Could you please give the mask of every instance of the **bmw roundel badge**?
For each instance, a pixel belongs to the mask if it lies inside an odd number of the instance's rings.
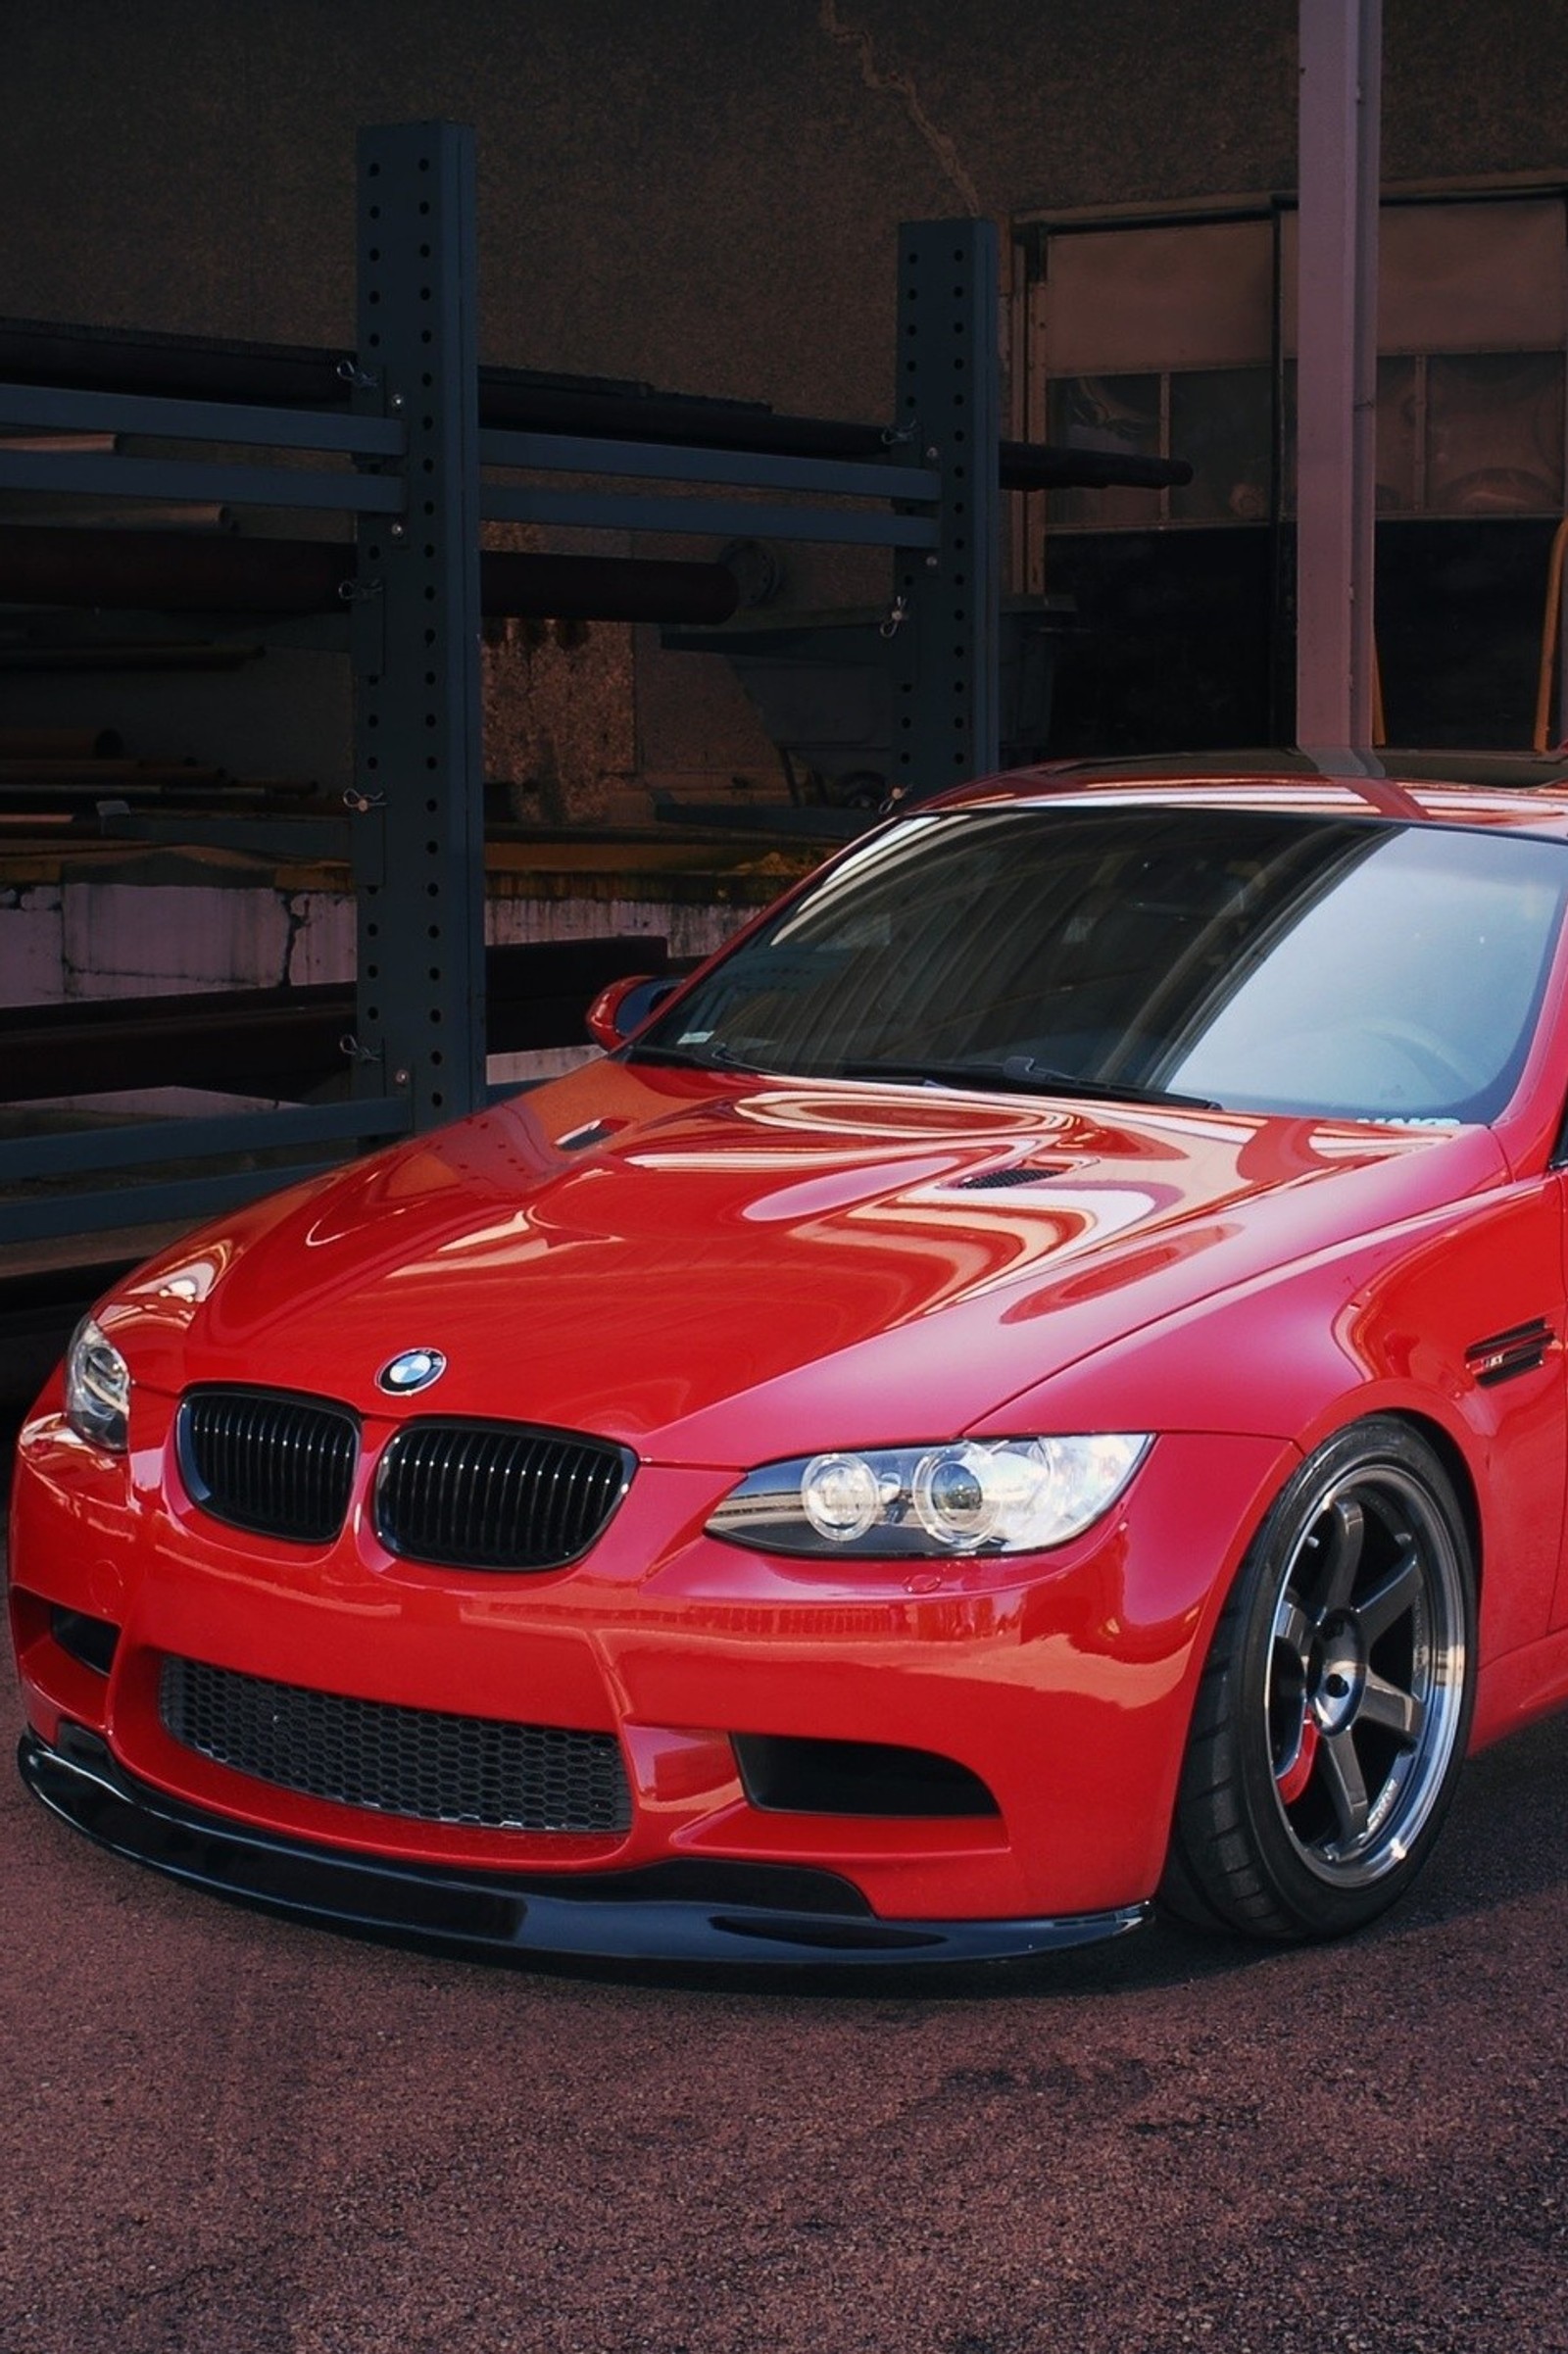
[[[383,1391],[400,1396],[419,1392],[433,1384],[445,1370],[447,1361],[442,1351],[427,1348],[416,1348],[401,1352],[386,1363],[376,1375],[376,1383]]]

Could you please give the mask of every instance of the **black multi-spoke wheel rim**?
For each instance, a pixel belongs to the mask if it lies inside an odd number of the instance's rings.
[[[1453,1534],[1440,1504],[1422,1482],[1393,1463],[1362,1462],[1338,1472],[1309,1505],[1276,1594],[1265,1698],[1266,1726],[1275,1800],[1295,1852],[1318,1879],[1347,1890],[1367,1888],[1404,1862],[1442,1795],[1465,1713],[1467,1614],[1463,1571]]]

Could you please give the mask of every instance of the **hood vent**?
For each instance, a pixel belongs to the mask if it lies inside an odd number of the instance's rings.
[[[987,1170],[955,1181],[950,1190],[980,1191],[998,1191],[1038,1184],[1069,1173],[1069,1163],[1014,1165]]]
[[[1465,1351],[1466,1365],[1479,1387],[1492,1387],[1542,1366],[1554,1338],[1547,1320],[1540,1317],[1470,1345]]]

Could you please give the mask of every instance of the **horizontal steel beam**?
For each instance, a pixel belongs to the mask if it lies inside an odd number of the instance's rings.
[[[754,504],[739,500],[710,500],[552,491],[486,484],[481,487],[480,511],[483,519],[528,521],[578,527],[723,537],[766,537],[836,544],[934,549],[939,543],[938,525],[929,516],[892,515]]]
[[[353,543],[0,522],[0,603],[138,611],[295,614],[347,610],[357,573],[358,553]],[[485,614],[718,624],[729,617],[739,599],[734,574],[711,563],[487,550],[480,555],[481,605]]]
[[[0,1008],[0,1085],[9,1103],[181,1083],[238,1093],[295,1098],[344,1076],[343,1039],[355,1024],[354,991],[346,982],[297,988],[213,992]],[[587,1044],[584,1009],[606,984],[633,972],[662,974],[669,968],[664,937],[642,934],[493,946],[485,952],[485,996],[490,1049],[502,1053]],[[230,829],[195,817],[178,826],[182,839],[227,840]],[[135,817],[112,821],[114,831],[149,838]],[[172,1152],[183,1131],[159,1129]],[[0,1142],[0,1178],[13,1173]],[[316,829],[330,840],[337,829],[325,822]]]
[[[753,488],[794,490],[825,497],[876,498],[934,503],[940,492],[940,477],[932,470],[892,464],[766,455],[549,433],[480,431],[480,465],[542,471],[710,482]]]
[[[791,416],[760,404],[660,392],[646,383],[554,376],[487,365],[478,371],[480,425],[496,430],[604,436],[651,446],[688,447],[810,458],[879,461],[890,446],[885,424]],[[343,355],[324,350],[0,320],[0,376],[233,402],[292,399],[318,409],[346,396]],[[1185,463],[1003,441],[1000,460],[1002,487],[1024,490],[1075,485],[1177,485],[1192,479]]]
[[[329,1162],[308,1162],[87,1193],[63,1193],[20,1202],[0,1203],[0,1243],[27,1243],[88,1233],[158,1225],[180,1219],[194,1225],[221,1210],[321,1174]]]
[[[754,808],[743,804],[677,802],[670,797],[657,799],[655,812],[660,823],[710,830],[826,842],[849,842],[883,821],[878,811],[831,805],[767,805]]]
[[[295,614],[347,610],[357,573],[358,555],[353,543],[0,522],[0,603],[139,611]],[[730,616],[739,599],[734,574],[714,563],[486,550],[480,556],[481,605],[485,614],[717,624]]]
[[[173,1158],[192,1159],[303,1144],[394,1136],[409,1130],[409,1103],[401,1097],[296,1106],[281,1110],[145,1122],[114,1129],[95,1128],[0,1142],[0,1185],[63,1175],[154,1165]],[[0,1236],[6,1232],[12,1204],[0,1201]]]
[[[226,504],[397,515],[406,507],[406,487],[401,476],[259,466],[131,456],[8,452],[0,444],[0,489],[212,502]]]
[[[364,456],[400,457],[407,443],[402,420],[318,412],[0,382],[0,426],[144,435],[167,439],[318,450]]]
[[[128,811],[106,813],[99,804],[98,830],[101,837],[111,840],[231,850],[256,858],[291,863],[347,862],[349,814],[291,822],[261,817],[225,817],[201,814],[168,818]]]

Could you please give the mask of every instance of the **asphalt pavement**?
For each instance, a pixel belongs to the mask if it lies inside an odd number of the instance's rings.
[[[1240,2354],[1425,2349],[1551,2354],[1568,2343],[1568,1722],[1539,1727],[1471,1765],[1444,1848],[1414,1901],[1360,1940],[1311,1950],[1256,1950],[1161,1926],[1109,1949],[939,1985],[890,1974],[857,1985],[484,1968],[349,1940],[223,1905],[103,1854],[44,1814],[9,1767],[21,1717],[9,1679],[0,1697],[0,2354],[1136,2354],[1194,2346]]]

